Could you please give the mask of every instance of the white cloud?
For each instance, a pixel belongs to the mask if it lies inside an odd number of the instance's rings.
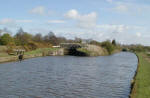
[[[31,15],[32,14],[45,15],[45,7],[43,6],[40,6],[36,7],[30,10]]]
[[[94,28],[96,25],[97,20],[97,16],[96,12],[91,12],[93,13],[90,13],[86,15],[80,15],[79,20],[78,18],[79,21],[77,25],[82,28]]]
[[[106,0],[107,2],[112,3],[114,1],[112,0]]]
[[[11,28],[11,27],[13,28],[16,27],[14,28],[18,27],[19,23],[30,23],[34,21],[30,20],[26,20],[28,19],[20,20],[8,18],[5,18],[0,20],[0,25],[1,25]]]
[[[96,26],[97,14],[96,12],[92,12],[88,14],[82,15],[80,13],[79,14],[77,10],[73,9],[69,11],[65,14],[66,19],[67,18],[72,19],[77,21],[77,26],[81,28],[90,29],[95,27]]]
[[[137,32],[136,35],[137,37],[141,37],[141,32]]]
[[[65,21],[63,20],[48,20],[48,23],[65,23]]]
[[[116,0],[116,3],[115,0],[112,4],[113,6],[114,7],[110,8],[112,12],[113,11],[121,13],[127,13],[131,15],[137,15],[148,14],[149,12],[150,6],[148,5],[141,4],[143,5],[136,3],[122,1],[118,1]]]
[[[34,21],[32,20],[16,20],[16,22],[21,23],[30,23]]]
[[[123,25],[113,25],[109,24],[105,24],[103,25],[97,25],[97,29],[98,28],[105,31],[106,30],[111,32],[120,33],[124,32],[132,28],[136,28],[134,27]]]
[[[1,25],[7,25],[19,23],[30,23],[34,21],[30,20],[26,20],[28,19],[22,20],[18,20],[6,18],[5,19],[1,19],[0,22]]]
[[[78,19],[80,16],[77,10],[73,9],[69,11],[65,14],[66,19],[67,18],[74,19]]]
[[[126,5],[122,4],[118,4],[117,6],[113,8],[115,11],[122,12],[128,12],[129,11],[129,7]]]
[[[17,26],[16,21],[12,19],[6,18],[5,19],[1,19],[0,21],[0,25],[5,26],[11,28],[13,28]]]
[[[12,19],[5,18],[5,19],[0,20],[0,24],[3,25],[10,25],[15,23],[16,22]]]

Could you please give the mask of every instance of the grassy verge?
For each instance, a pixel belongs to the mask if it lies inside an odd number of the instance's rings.
[[[137,53],[137,54],[139,58],[139,65],[136,77],[135,78],[135,83],[131,94],[131,98],[150,98],[150,57],[146,55],[148,54],[144,53]]]
[[[0,53],[0,57],[6,57],[11,56],[7,54],[9,53]]]
[[[32,51],[26,52],[25,51],[25,55],[31,55],[40,54],[44,52],[51,51],[55,51],[59,48],[40,48]]]
[[[85,53],[89,56],[101,56],[108,55],[108,51],[104,48],[100,47],[102,46],[92,45],[87,45],[87,46],[82,48],[78,48],[78,51]]]
[[[24,58],[24,59],[38,57],[44,56],[48,55],[49,52],[53,52],[59,49],[57,48],[40,48],[32,51],[26,52],[25,51]],[[14,61],[18,60],[18,56],[16,55],[9,55],[5,52],[1,52],[0,55],[0,63],[8,62],[13,61]]]
[[[90,55],[92,52],[84,48],[79,48],[78,51],[82,52],[89,56],[90,56]]]

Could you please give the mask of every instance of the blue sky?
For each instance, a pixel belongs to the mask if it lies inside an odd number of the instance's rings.
[[[26,31],[33,34],[40,33],[44,35],[51,31],[55,32],[56,36],[64,36],[68,38],[80,37],[84,39],[94,39],[99,41],[103,41],[109,39],[115,39],[119,42],[123,44],[137,44],[150,45],[150,28],[149,30],[150,22],[149,24],[150,18],[150,0],[1,0],[0,7],[0,29],[6,27],[10,30],[15,34],[18,28],[22,27]]]

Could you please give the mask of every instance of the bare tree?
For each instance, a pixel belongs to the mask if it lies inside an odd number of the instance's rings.
[[[38,42],[42,42],[42,36],[39,32],[38,34],[36,34],[33,38],[34,41]]]

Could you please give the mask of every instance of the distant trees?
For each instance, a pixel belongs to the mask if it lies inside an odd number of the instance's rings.
[[[58,44],[58,39],[53,32],[49,32],[48,35],[48,41],[53,45],[58,45],[59,43]]]
[[[49,38],[50,37],[56,37],[54,33],[51,31],[48,33]]]
[[[116,41],[114,40],[116,39],[112,40],[112,43],[115,47],[116,45]]]
[[[107,49],[105,50],[107,50],[109,54],[113,54],[112,53],[114,50],[114,45],[108,40],[101,43],[102,48],[103,47]]]
[[[15,39],[16,46],[17,45],[24,45],[28,43],[28,42],[32,40],[32,35],[26,32],[24,32],[22,28],[20,28],[14,37]]]
[[[132,45],[128,46],[129,50],[135,52],[144,52],[149,51],[150,47],[143,46],[139,44],[137,45]]]
[[[0,39],[0,44],[3,45],[14,44],[14,40],[12,36],[11,38],[11,35],[7,33],[5,34],[3,34]]]
[[[36,33],[38,34],[33,35],[27,32],[26,32],[21,28],[18,29],[17,33],[13,36],[11,36],[11,31],[10,31],[6,28],[2,29],[4,30],[0,30],[0,45],[7,45],[14,46],[12,45],[20,46],[24,47],[27,50],[33,50],[39,48],[51,47],[53,45],[59,45],[61,43],[67,43],[65,42],[72,43],[82,43],[83,39],[77,37],[73,40],[69,39],[67,39],[64,37],[60,37],[56,36],[54,32],[50,31],[47,35],[43,36],[42,35],[41,33]],[[116,42],[114,39],[112,42],[108,41],[100,42],[92,40],[84,40],[87,42],[91,44],[92,44],[104,47],[109,53],[110,55],[114,49],[115,45],[116,47]]]
[[[82,39],[77,37],[75,37],[75,42],[77,43],[81,43],[82,41]]]
[[[93,40],[89,43],[92,44],[97,45],[102,47],[106,49],[110,55],[111,54],[112,54],[115,49],[118,48],[118,47],[115,40],[112,41],[112,42],[109,40],[101,42],[100,42]]]
[[[93,40],[89,43],[91,44],[101,46],[101,43],[97,41]]]
[[[59,44],[67,41],[66,38],[62,37],[57,37],[53,32],[49,32],[48,34],[43,37],[43,41],[49,43],[51,43],[53,45],[59,45]]]
[[[49,33],[44,36],[43,37],[41,33],[38,33],[34,35],[30,34],[31,33],[25,32],[21,27],[14,36],[11,35],[11,31],[6,28],[2,29],[0,29],[0,45],[5,45],[10,48],[9,49],[8,53],[13,50],[13,47],[20,46],[18,47],[22,47],[28,51],[29,50],[33,50],[39,48],[44,48],[51,47],[53,45],[59,45],[61,43],[80,43],[84,40],[83,39],[77,37],[73,40],[74,39],[67,39],[64,37],[60,37],[56,36],[54,32],[50,31]],[[140,45],[129,45],[125,47],[125,46],[117,44],[116,40],[115,39],[111,41],[108,40],[103,42],[99,42],[94,40],[85,40],[87,42],[94,45],[100,46],[107,50],[109,54],[113,53],[113,52],[115,49],[126,48],[130,50],[131,51],[135,51],[142,52],[149,51],[150,49],[150,47],[148,47]]]
[[[57,38],[53,32],[49,32],[48,34],[43,37],[44,42],[49,43],[51,43],[53,45],[59,44],[57,42]]]
[[[33,41],[38,42],[42,42],[43,41],[42,34],[39,33],[34,36],[33,37]]]
[[[13,42],[16,46],[20,46],[27,47],[30,49],[34,49],[39,46],[40,47],[45,47],[51,45],[49,46],[54,45],[60,45],[58,44],[68,42],[72,43],[76,42],[81,43],[82,39],[78,38],[75,38],[75,40],[68,40],[64,37],[60,37],[56,36],[54,32],[50,31],[47,35],[43,36],[42,35],[41,33],[36,33],[38,34],[33,35],[27,32],[26,32],[21,28],[19,28],[16,34],[12,37],[11,35],[11,31],[10,31],[6,28],[2,29],[4,30],[0,30],[0,45],[5,45],[11,42],[11,43]],[[31,47],[33,46],[34,48]]]
[[[41,33],[38,33],[34,35],[28,34],[30,33],[24,32],[25,31],[21,28],[19,28],[19,29],[15,36],[14,35],[15,43],[16,45],[20,46],[20,45],[25,47],[27,50],[39,48],[37,47],[44,47],[48,46],[46,47],[53,45],[58,45],[63,42],[66,42],[67,41],[66,38],[62,37],[57,37],[51,30],[48,34],[44,36],[43,37]]]
[[[24,31],[21,27],[19,28],[17,33],[20,34],[24,33]]]
[[[3,31],[0,29],[0,36],[1,36]]]

